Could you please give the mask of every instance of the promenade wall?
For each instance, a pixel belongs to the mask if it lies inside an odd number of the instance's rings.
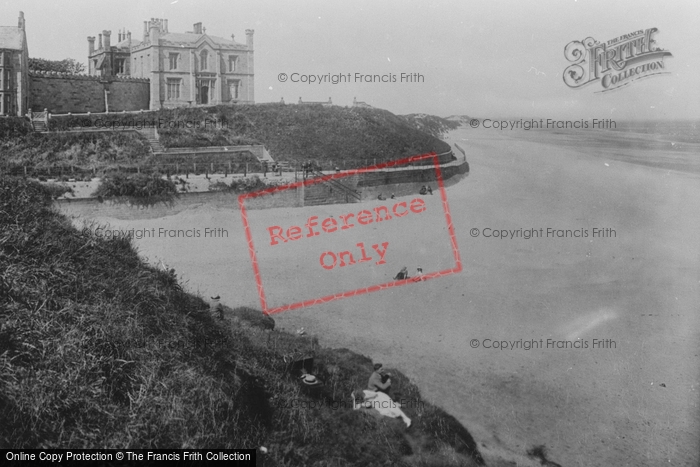
[[[186,210],[204,206],[212,208],[239,210],[238,194],[231,192],[196,192],[192,193],[182,193],[170,204],[159,203],[149,207],[144,207],[94,198],[70,199],[60,199],[55,202],[56,207],[66,215],[89,218],[106,217],[121,219],[142,219],[159,218],[174,215]],[[380,193],[388,198],[392,194],[400,196],[416,194],[422,185],[430,185],[436,195],[438,186],[434,166],[423,169],[410,169],[363,173],[352,177],[352,184],[360,191],[362,200],[376,199]],[[301,207],[305,205],[305,186],[281,191],[246,200],[246,210],[260,209]],[[466,176],[470,167],[465,160],[462,164],[454,164],[441,168],[442,176],[445,186],[451,186]],[[339,203],[343,201],[339,198],[334,202]]]

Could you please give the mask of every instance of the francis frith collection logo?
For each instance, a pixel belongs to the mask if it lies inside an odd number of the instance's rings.
[[[566,58],[571,64],[565,70],[563,76],[565,84],[571,88],[579,88],[595,82],[600,82],[603,89],[595,92],[607,92],[626,86],[637,80],[648,77],[667,73],[664,61],[665,56],[673,57],[671,53],[657,46],[654,35],[658,32],[658,28],[650,28],[645,30],[639,30],[604,42],[600,42],[590,37],[580,41],[573,41],[566,45],[564,52]]]

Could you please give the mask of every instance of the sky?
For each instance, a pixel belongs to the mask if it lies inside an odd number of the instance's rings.
[[[202,22],[209,34],[229,38],[234,33],[238,42],[245,43],[245,29],[255,29],[255,101],[268,102],[327,101],[330,97],[335,105],[352,105],[353,98],[398,114],[427,113],[440,116],[463,115],[480,118],[567,119],[700,119],[700,1],[694,0],[649,1],[567,0],[418,1],[414,0],[293,1],[283,0],[121,0],[117,2],[72,1],[0,0],[0,25],[16,25],[19,10],[25,13],[30,57],[58,60],[69,57],[87,63],[87,36],[96,36],[103,30],[111,30],[114,43],[119,30],[126,27],[136,39],[142,39],[143,21],[154,17],[168,19],[170,32],[191,32],[193,23]],[[566,44],[590,37],[602,42],[647,28],[658,28],[655,44],[674,55],[664,59],[666,74],[640,80],[614,91],[601,93],[600,82],[578,89],[568,88],[561,76],[570,64],[563,55]],[[349,75],[351,82],[313,84],[291,81],[305,75]],[[356,75],[394,75],[397,82],[354,82]],[[400,82],[401,73],[422,75],[421,82]],[[286,83],[278,80],[281,73],[288,74]]]

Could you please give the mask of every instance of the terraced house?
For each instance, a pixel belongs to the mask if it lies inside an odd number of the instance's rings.
[[[144,21],[143,39],[140,41],[133,39],[130,32],[119,31],[116,44],[111,44],[111,32],[106,30],[99,35],[97,45],[94,37],[88,37],[89,50],[88,73],[106,78],[125,76],[150,79],[150,109],[156,109],[183,106],[254,102],[254,69],[253,30],[246,30],[246,44],[235,42],[233,33],[230,39],[209,35],[201,23],[194,24],[193,31],[182,33],[169,32],[167,19],[153,18],[149,21]]]

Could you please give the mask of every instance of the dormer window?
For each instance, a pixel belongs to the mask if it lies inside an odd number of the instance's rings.
[[[201,52],[200,57],[200,69],[205,71],[208,67],[208,54],[206,50],[205,50]]]

